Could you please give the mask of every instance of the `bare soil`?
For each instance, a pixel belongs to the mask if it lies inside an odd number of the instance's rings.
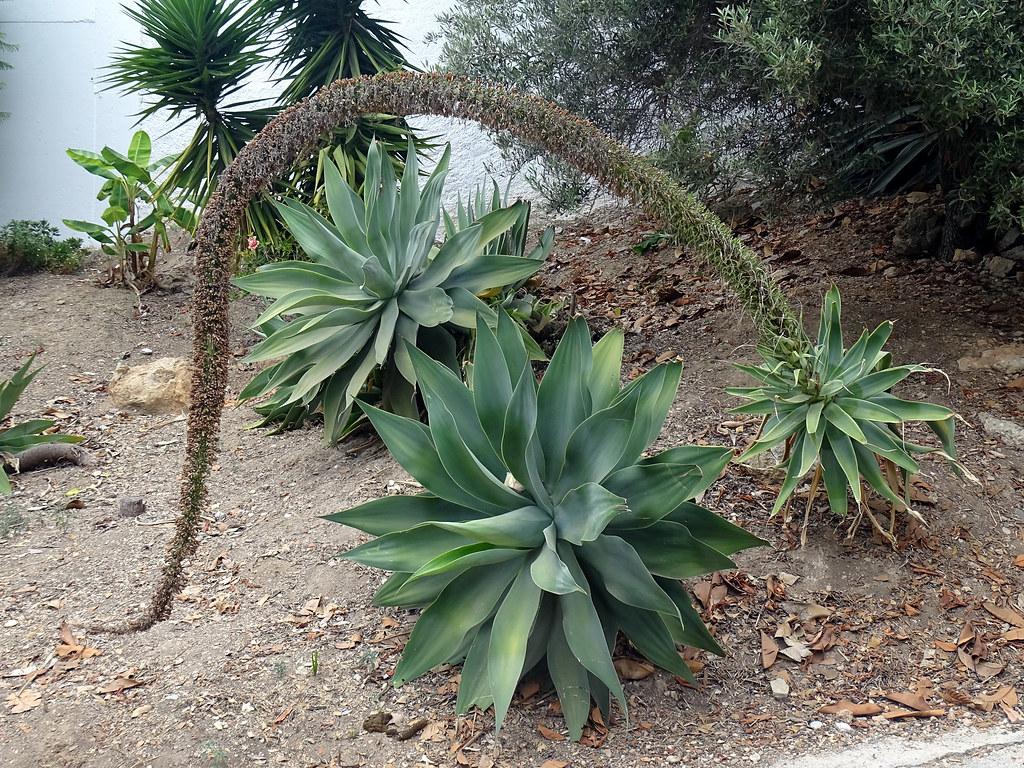
[[[979,487],[959,481],[940,461],[927,461],[916,492],[929,527],[901,528],[897,549],[829,514],[822,502],[811,509],[808,547],[797,544],[805,499],[798,493],[791,522],[768,518],[780,478],[766,469],[732,466],[704,498],[707,505],[773,544],[740,556],[737,570],[690,584],[727,657],[687,653],[700,685],[695,689],[660,671],[627,684],[631,717],[591,723],[581,744],[569,744],[553,697],[544,686],[525,684],[498,737],[490,713],[454,718],[457,670],[440,670],[396,691],[387,680],[416,616],[370,605],[384,574],[337,559],[362,536],[318,517],[411,485],[377,443],[363,441],[327,449],[316,426],[271,437],[245,430],[255,415],[246,406],[227,409],[208,522],[171,619],[142,634],[110,635],[95,629],[139,612],[147,602],[172,530],[184,436],[182,418],[120,412],[104,390],[117,363],[189,354],[188,290],[146,295],[141,316],[132,293],[96,287],[96,271],[70,276],[33,275],[0,280],[0,371],[7,372],[34,349],[47,366],[18,405],[16,417],[49,412],[65,431],[83,433],[94,464],[26,473],[0,509],[0,762],[12,766],[409,766],[416,765],[525,766],[754,765],[802,754],[809,750],[898,734],[920,738],[956,726],[996,727],[1020,721],[1024,646],[1012,631],[1024,610],[1024,451],[988,436],[978,424],[980,411],[1022,422],[1024,393],[1011,376],[988,370],[959,372],[956,359],[1024,336],[1022,286],[981,276],[974,266],[886,260],[903,199],[871,204],[852,201],[832,211],[773,223],[739,222],[744,238],[772,262],[794,300],[811,319],[830,280],[841,286],[848,330],[894,319],[896,359],[929,362],[950,373],[914,378],[903,392],[953,406],[964,417],[959,442],[963,460],[981,480]],[[734,403],[722,390],[744,380],[728,363],[752,359],[751,329],[720,284],[673,246],[633,250],[650,225],[619,208],[562,224],[541,288],[548,296],[570,297],[595,328],[625,327],[630,368],[636,373],[669,356],[684,360],[683,384],[658,446],[695,442],[744,446],[757,424],[727,412]],[[255,338],[243,329],[257,305],[243,299],[233,303],[234,347],[240,355]],[[842,699],[876,705],[877,714],[855,718],[818,711]],[[136,519],[118,515],[123,496],[144,496],[147,511]],[[366,718],[380,711],[392,715],[393,734],[366,731]],[[235,359],[228,396],[233,397],[253,373]],[[395,735],[421,719],[427,725],[404,740]]]

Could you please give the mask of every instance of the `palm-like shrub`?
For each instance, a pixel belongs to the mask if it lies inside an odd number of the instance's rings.
[[[393,169],[376,142],[368,151],[367,175],[361,198],[331,162],[326,163],[326,197],[333,223],[294,199],[278,205],[279,213],[311,262],[287,261],[263,266],[253,274],[234,280],[245,291],[275,300],[256,322],[268,335],[245,359],[252,362],[286,358],[261,372],[240,394],[241,401],[273,393],[260,409],[268,419],[295,420],[295,409],[322,408],[327,441],[335,442],[347,433],[354,399],[365,388],[371,372],[379,368],[378,395],[381,407],[409,416],[417,415],[414,394],[417,377],[405,341],[458,370],[458,329],[475,329],[479,314],[494,320],[494,312],[475,294],[531,276],[541,267],[542,261],[488,252],[488,246],[514,225],[522,212],[522,203],[495,210],[436,246],[435,239],[441,222],[440,199],[448,165],[448,148],[421,190],[415,151],[410,147],[400,189]]]
[[[58,443],[78,443],[83,441],[84,437],[73,435],[50,434],[46,432],[54,426],[54,421],[47,419],[34,419],[0,428],[0,494],[8,494],[11,490],[10,482],[5,470],[5,465],[17,467],[17,454],[29,448],[39,445]],[[34,354],[20,367],[10,379],[0,381],[0,425],[4,423],[20,396],[42,368],[30,370],[35,358]]]
[[[327,518],[380,537],[349,552],[348,559],[395,572],[374,597],[377,605],[424,606],[393,677],[398,686],[445,662],[464,659],[457,710],[494,705],[499,729],[520,678],[544,660],[572,737],[578,740],[594,699],[606,713],[613,695],[625,709],[626,702],[610,656],[620,629],[642,655],[674,674],[693,679],[677,651],[677,642],[721,652],[693,608],[679,580],[733,565],[727,555],[762,542],[691,501],[714,481],[732,456],[727,448],[681,446],[642,460],[641,454],[657,436],[676,394],[681,368],[678,364],[661,365],[621,388],[622,332],[612,331],[593,347],[585,321],[572,321],[539,386],[516,324],[501,312],[495,333],[479,319],[471,390],[448,369],[412,347],[408,349],[429,414],[429,425],[361,405],[397,461],[427,490],[420,495],[386,497]]]
[[[139,114],[140,119],[162,113],[181,124],[197,123],[191,140],[171,170],[165,184],[183,189],[194,202],[203,204],[217,178],[242,148],[266,123],[275,111],[256,107],[237,97],[254,69],[266,62],[266,18],[245,0],[143,0],[134,7],[125,6],[125,13],[140,26],[148,42],[123,45],[115,54],[105,81],[109,86],[147,97],[147,102]],[[250,227],[262,230],[260,208],[249,207]]]
[[[890,353],[883,350],[894,326],[888,321],[863,334],[853,346],[845,349],[841,325],[841,298],[835,286],[825,295],[817,340],[800,366],[767,350],[759,350],[764,362],[759,366],[737,366],[761,383],[757,387],[730,388],[729,393],[750,401],[735,412],[766,416],[759,438],[738,458],[742,461],[784,445],[786,475],[773,509],[773,515],[785,506],[801,480],[815,468],[807,505],[808,510],[822,479],[832,512],[845,516],[848,508],[848,490],[879,531],[892,541],[893,531],[882,527],[864,502],[864,483],[892,504],[893,513],[902,509],[916,516],[909,503],[910,476],[920,471],[914,456],[936,452],[952,462],[957,471],[965,471],[956,461],[953,412],[943,406],[900,399],[891,393],[893,387],[914,373],[934,372],[921,364],[894,366]],[[941,450],[905,440],[905,424],[923,420],[941,440]]]

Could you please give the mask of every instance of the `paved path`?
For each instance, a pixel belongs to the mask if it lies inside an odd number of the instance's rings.
[[[771,768],[1017,768],[1024,765],[1024,727],[1014,729],[962,730],[949,732],[924,743],[895,738],[888,738],[850,747],[841,751],[827,751],[775,763]]]

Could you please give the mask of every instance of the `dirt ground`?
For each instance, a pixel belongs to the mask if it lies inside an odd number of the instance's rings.
[[[94,464],[26,473],[0,507],[0,760],[6,766],[399,766],[430,765],[584,767],[752,765],[897,734],[921,740],[955,726],[1000,727],[1021,721],[1024,666],[1024,453],[984,432],[979,413],[1024,422],[1024,388],[1009,375],[990,370],[960,372],[956,360],[1024,337],[1024,287],[1012,280],[996,282],[969,265],[896,260],[887,254],[903,200],[869,206],[856,201],[812,217],[740,226],[745,239],[769,258],[795,302],[812,318],[831,279],[841,286],[848,330],[893,318],[896,359],[931,363],[950,373],[913,378],[903,392],[953,406],[964,418],[958,439],[963,459],[982,484],[964,484],[939,461],[928,460],[916,491],[929,528],[903,529],[895,551],[863,527],[847,541],[847,525],[818,504],[811,514],[808,547],[797,544],[804,496],[791,523],[767,519],[780,478],[765,469],[731,466],[704,503],[773,543],[737,557],[738,569],[690,585],[728,656],[687,655],[700,683],[695,690],[661,671],[627,684],[631,716],[590,724],[582,744],[570,744],[548,689],[526,682],[498,737],[490,713],[454,718],[457,670],[440,670],[397,690],[387,680],[415,618],[413,613],[370,606],[383,574],[337,558],[363,537],[318,516],[403,488],[410,481],[377,444],[324,448],[316,426],[273,437],[245,430],[255,415],[246,406],[227,409],[206,531],[170,620],[145,633],[121,636],[95,631],[139,611],[147,602],[172,530],[184,434],[181,417],[140,415],[116,410],[104,389],[117,363],[188,354],[188,290],[146,295],[140,317],[132,293],[96,287],[96,270],[73,276],[33,275],[0,281],[0,371],[6,373],[37,347],[46,367],[18,405],[15,416],[49,411],[65,430],[85,435]],[[732,414],[723,387],[744,382],[729,362],[751,359],[751,330],[720,285],[674,247],[632,248],[651,227],[624,210],[610,209],[561,225],[542,290],[552,297],[570,297],[596,327],[624,326],[630,367],[638,371],[677,354],[685,364],[679,395],[658,446],[697,442],[743,446],[757,425]],[[407,739],[363,728],[368,715],[389,712],[398,732],[423,719],[427,725]],[[234,346],[240,355],[255,338],[243,328],[257,305],[236,300]],[[136,519],[118,515],[123,496],[144,496],[147,511]],[[857,717],[818,711],[844,699],[860,706]],[[235,360],[228,398],[253,375]]]

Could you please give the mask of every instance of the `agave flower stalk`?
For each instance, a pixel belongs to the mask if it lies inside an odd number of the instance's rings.
[[[578,740],[594,699],[606,715],[613,696],[625,711],[626,701],[611,658],[620,631],[650,662],[689,680],[693,676],[675,647],[679,642],[721,653],[691,604],[679,580],[734,566],[728,555],[763,542],[692,501],[715,481],[732,456],[729,448],[682,446],[642,459],[643,452],[658,435],[677,391],[681,365],[661,365],[623,387],[620,383],[623,332],[612,331],[593,346],[584,320],[572,320],[539,386],[516,324],[501,312],[495,333],[479,318],[472,390],[447,368],[411,346],[409,352],[429,414],[429,425],[360,404],[395,458],[426,490],[417,496],[389,496],[328,517],[379,537],[346,553],[348,559],[394,572],[375,597],[376,604],[424,608],[393,676],[398,686],[445,662],[464,661],[456,710],[494,706],[497,728],[501,727],[520,679],[535,668],[546,669],[556,690],[571,737]]]

